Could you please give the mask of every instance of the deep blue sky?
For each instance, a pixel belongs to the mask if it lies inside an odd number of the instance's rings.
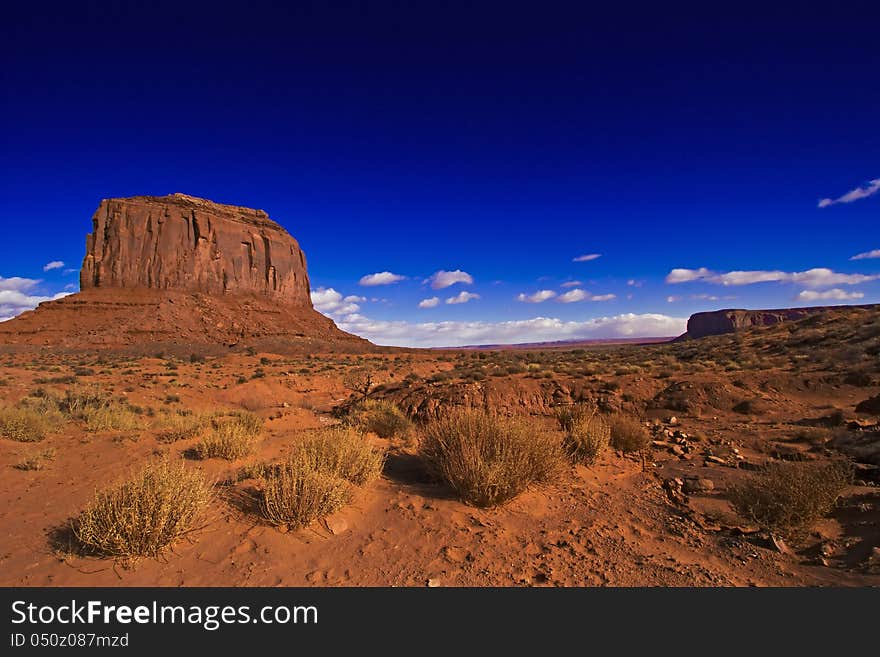
[[[813,267],[848,274],[880,275],[880,258],[849,259],[880,248],[880,194],[818,208],[820,198],[837,198],[880,177],[880,11],[875,3],[775,4],[767,6],[614,3],[614,9],[585,9],[585,3],[325,3],[240,4],[238,10],[173,2],[134,12],[134,3],[36,3],[3,9],[1,33],[3,104],[0,278],[0,318],[74,283],[91,217],[101,198],[179,192],[265,209],[300,241],[308,256],[313,287],[366,297],[352,319],[325,294],[322,307],[344,326],[384,343],[443,344],[676,332],[681,321],[640,315],[682,318],[699,309],[880,301],[880,282],[793,277]],[[782,281],[726,286],[715,276],[733,270],[780,270]],[[422,281],[437,270],[466,270],[475,281],[434,291]],[[517,301],[518,294],[577,289],[589,297],[575,303]],[[360,277],[384,270],[409,277],[390,286],[362,287]],[[702,280],[673,284],[664,281],[673,268],[709,268]],[[463,289],[481,296],[465,304],[444,303]],[[439,306],[419,310],[418,301],[435,296]],[[592,252],[602,257],[575,264],[571,258]],[[43,272],[49,261],[64,261],[66,267]],[[9,283],[11,276],[42,281]],[[526,322],[539,316],[559,322]]]

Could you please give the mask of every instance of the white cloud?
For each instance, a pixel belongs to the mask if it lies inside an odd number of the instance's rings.
[[[342,300],[346,303],[362,303],[367,301],[366,297],[354,295],[348,295]]]
[[[641,281],[634,279],[630,279],[627,281],[627,285],[633,287],[640,287],[643,285],[643,281]]]
[[[541,303],[557,296],[555,291],[550,290],[541,290],[527,296],[525,293],[520,293],[516,298],[518,301],[526,303]]]
[[[5,277],[0,276],[0,291],[17,291],[21,292],[29,290],[37,285],[42,281],[38,280],[18,277],[3,278]]]
[[[582,301],[588,297],[587,293],[581,289],[573,289],[561,295],[556,300],[561,303],[570,303]]]
[[[330,316],[340,316],[355,313],[360,309],[359,305],[350,300],[358,297],[349,296],[345,297],[333,288],[325,288],[321,287],[311,292],[311,298],[314,308],[323,314]]]
[[[713,273],[706,268],[700,268],[696,270],[680,268],[675,268],[670,271],[665,280],[669,284],[673,284],[693,281],[708,277]]]
[[[606,339],[610,338],[672,336],[679,335],[685,331],[687,319],[658,314],[627,314],[597,318],[584,321],[564,321],[557,318],[536,317],[532,319],[501,322],[475,321],[471,322],[449,321],[425,323],[411,323],[404,321],[376,321],[358,314],[347,317],[338,325],[344,330],[364,337],[378,344],[413,347],[461,346],[475,344],[504,344],[564,340]]]
[[[880,275],[846,274],[833,271],[827,268],[815,268],[800,272],[787,272],[776,270],[753,270],[733,271],[725,273],[717,273],[705,268],[700,268],[696,270],[686,269],[672,269],[666,278],[666,282],[672,284],[695,281],[701,281],[728,286],[737,286],[768,282],[781,282],[794,283],[813,288],[824,287],[835,285],[852,285],[880,279]]]
[[[593,253],[591,254],[587,254],[578,256],[573,258],[573,262],[586,262],[598,259],[602,254]]]
[[[65,263],[62,261],[52,261],[43,266],[43,271],[46,272],[53,270],[58,269],[65,267]]]
[[[480,298],[480,294],[473,293],[466,291],[461,291],[457,296],[447,298],[445,302],[447,304],[463,304],[468,302],[471,300]]]
[[[675,303],[682,300],[683,297],[679,296],[671,295],[666,298],[667,303]]]
[[[616,298],[616,294],[611,294],[593,295],[580,289],[575,289],[561,295],[557,298],[557,302],[570,303],[585,300],[596,302],[610,301]]]
[[[860,253],[850,258],[850,260],[856,261],[854,260],[873,259],[880,258],[880,249],[876,249],[866,252]]]
[[[848,292],[839,288],[835,288],[823,292],[819,292],[812,290],[804,290],[797,295],[796,300],[803,301],[832,300],[854,300],[863,298],[864,294],[856,291]]]
[[[434,308],[440,304],[440,298],[436,296],[433,297],[427,298],[419,302],[418,307],[422,309]]]
[[[568,281],[561,284],[561,287],[566,288],[573,287],[577,287],[583,285],[582,281],[576,280],[572,280],[574,281]]]
[[[473,277],[468,273],[461,270],[447,271],[443,270],[439,270],[427,279],[424,283],[430,283],[432,289],[443,289],[458,283],[467,284],[473,284]]]
[[[19,290],[0,288],[0,322],[9,320],[22,313],[33,309],[39,304],[48,301],[59,299],[69,295],[69,291],[49,296],[29,295]],[[7,282],[16,279],[0,279],[0,286],[3,282]]]
[[[392,273],[388,271],[385,271],[363,276],[359,281],[360,286],[375,286],[392,284],[405,279],[405,276]]]
[[[833,205],[850,203],[862,199],[870,197],[880,191],[880,177],[869,181],[866,185],[853,189],[836,199],[826,198],[819,200],[818,205],[819,208],[825,208]]]

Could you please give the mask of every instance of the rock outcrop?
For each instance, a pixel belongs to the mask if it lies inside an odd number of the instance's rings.
[[[261,210],[225,205],[180,194],[158,197],[142,196],[102,201],[92,219],[93,232],[88,235],[79,293],[44,303],[14,319],[0,323],[0,344],[78,349],[120,349],[190,353],[192,349],[257,348],[276,352],[373,351],[373,344],[340,330],[333,321],[312,308],[305,256],[295,239]]]
[[[688,318],[687,331],[681,338],[697,338],[734,332],[738,330],[753,327],[774,325],[783,322],[797,321],[819,313],[825,312],[842,306],[812,307],[762,310],[728,309],[697,313]]]
[[[80,275],[81,290],[96,288],[138,288],[183,290],[211,295],[231,294],[250,294],[268,297],[276,302],[303,307],[311,307],[309,286],[305,257],[296,240],[263,211],[221,204],[181,194],[158,197],[143,196],[103,200],[92,218],[93,231],[87,238],[87,249]]]

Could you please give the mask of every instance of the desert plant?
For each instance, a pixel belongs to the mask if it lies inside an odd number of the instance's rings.
[[[513,498],[532,484],[546,482],[552,479],[559,469],[561,458],[560,444],[556,436],[531,420],[523,418],[504,418],[482,410],[460,409],[451,412],[426,426],[421,446],[422,453],[437,475],[447,482],[463,501],[479,506],[494,506]]]
[[[159,443],[170,443],[191,439],[199,436],[210,423],[210,416],[202,414],[194,414],[168,413],[163,415],[157,424],[159,428],[156,438]]]
[[[611,439],[611,431],[609,425],[602,417],[595,413],[579,415],[571,421],[569,429],[565,432],[564,446],[570,458],[574,463],[593,464],[609,446]]]
[[[624,415],[618,415],[610,418],[611,446],[623,452],[640,452],[646,449],[651,443],[651,436],[644,423],[635,417]]]
[[[194,522],[210,500],[211,487],[201,472],[188,468],[180,461],[161,460],[150,463],[130,478],[96,494],[93,500],[72,524],[74,534],[83,547],[99,554],[130,560],[146,556],[158,556],[172,543],[192,530]]]
[[[239,426],[232,424],[224,424],[214,428],[201,440],[194,450],[196,456],[201,459],[216,458],[222,458],[228,460],[234,460],[251,454],[255,447],[255,436],[245,431]]]
[[[351,428],[328,428],[316,432],[295,448],[293,455],[306,461],[313,470],[335,475],[359,486],[365,485],[378,477],[384,464],[384,453],[371,447],[363,435]]]
[[[833,507],[844,488],[852,480],[852,467],[849,462],[836,461],[828,463],[800,462],[787,462],[770,464],[731,491],[731,500],[739,513],[763,526],[773,528],[803,525],[827,514]]]
[[[351,484],[344,479],[333,474],[314,470],[314,465],[307,460],[296,456],[269,470],[264,479],[260,506],[262,514],[270,523],[295,528],[303,527],[340,509],[351,499]]]
[[[261,512],[270,523],[295,528],[303,527],[337,510],[350,501],[354,485],[365,485],[379,476],[384,460],[384,454],[370,447],[363,436],[351,428],[325,429],[317,432],[295,447],[287,459],[280,465],[260,467],[253,472],[263,477],[263,490],[261,500]]]
[[[377,373],[372,367],[364,366],[354,368],[350,370],[344,375],[343,380],[344,385],[355,393],[361,401],[366,399],[376,383]]]
[[[141,427],[141,420],[138,414],[125,404],[111,403],[111,404],[95,408],[87,408],[82,411],[81,418],[85,423],[87,430],[92,432],[107,431],[134,431]]]
[[[44,412],[40,410],[26,406],[20,407],[0,407],[0,437],[21,442],[36,442],[44,439],[47,434],[57,429],[62,419],[57,412],[50,408]]]
[[[46,462],[54,459],[56,454],[55,449],[49,448],[37,452],[33,452],[29,454],[23,459],[14,465],[13,467],[20,470],[29,471],[35,471],[42,470],[45,466]]]
[[[401,410],[394,404],[388,401],[366,400],[354,408],[349,416],[349,421],[367,431],[373,432],[381,438],[390,438],[407,435],[411,428],[411,422]]]

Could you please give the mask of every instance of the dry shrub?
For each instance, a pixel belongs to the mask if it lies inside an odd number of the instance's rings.
[[[160,555],[169,545],[192,530],[195,519],[207,505],[211,496],[211,486],[201,472],[187,468],[183,462],[163,460],[150,463],[132,477],[96,494],[94,499],[73,523],[74,534],[84,547],[99,554],[131,560],[141,557]]]
[[[96,408],[88,408],[83,411],[81,418],[85,423],[87,430],[92,432],[111,431],[134,431],[142,427],[142,419],[126,405],[122,404],[112,403],[108,405]]]
[[[381,438],[405,437],[411,431],[411,422],[401,410],[394,404],[388,401],[372,400],[366,400],[354,408],[350,416],[350,421],[365,430],[376,434]]]
[[[44,469],[47,462],[53,460],[56,455],[56,450],[49,448],[36,452],[32,452],[23,459],[14,465],[13,467],[19,470],[28,471],[38,471]]]
[[[21,442],[37,442],[43,440],[48,434],[57,429],[62,419],[57,412],[42,412],[33,408],[25,407],[2,407],[0,411],[0,437]]]
[[[558,472],[561,461],[561,448],[557,437],[532,420],[524,418],[505,418],[477,409],[458,409],[431,423],[426,428],[421,447],[422,453],[438,476],[447,482],[463,501],[479,506],[495,506],[513,498],[532,484],[550,481]]]
[[[110,406],[113,402],[109,396],[96,386],[86,386],[76,385],[67,389],[62,397],[54,399],[50,397],[64,415],[76,419],[85,419],[88,412]]]
[[[238,412],[229,416],[217,417],[212,420],[212,426],[210,431],[195,448],[194,452],[197,457],[202,459],[213,458],[222,458],[228,460],[234,460],[248,455],[253,452],[262,429],[263,423],[262,419],[250,413]]]
[[[321,430],[296,447],[282,465],[262,468],[263,486],[261,509],[264,517],[273,524],[297,528],[303,527],[338,510],[350,501],[353,487],[365,485],[380,476],[385,454],[370,447],[364,436],[350,428]]]
[[[611,439],[611,430],[609,424],[596,413],[579,415],[571,421],[570,427],[566,432],[564,440],[564,446],[572,462],[588,465],[594,463],[609,446]]]
[[[316,471],[306,459],[292,458],[272,469],[264,480],[261,502],[261,510],[264,516],[270,523],[295,528],[303,527],[340,509],[351,499],[351,484],[345,480],[332,474]]]
[[[744,483],[732,489],[732,502],[739,513],[765,527],[791,527],[805,524],[827,514],[833,507],[845,486],[852,480],[852,465],[845,460],[826,463],[798,462],[772,463],[751,477]]]
[[[157,424],[159,431],[156,437],[159,443],[171,443],[196,438],[210,425],[212,415],[190,413],[186,414],[170,413],[161,417]]]
[[[642,421],[634,417],[626,415],[618,415],[610,418],[611,444],[614,448],[627,453],[644,451],[651,443],[651,436],[647,428]]]
[[[309,462],[314,470],[332,474],[359,486],[364,485],[376,479],[381,473],[385,457],[383,452],[372,448],[363,435],[351,428],[328,428],[316,432],[296,448],[295,453],[301,456]]]

